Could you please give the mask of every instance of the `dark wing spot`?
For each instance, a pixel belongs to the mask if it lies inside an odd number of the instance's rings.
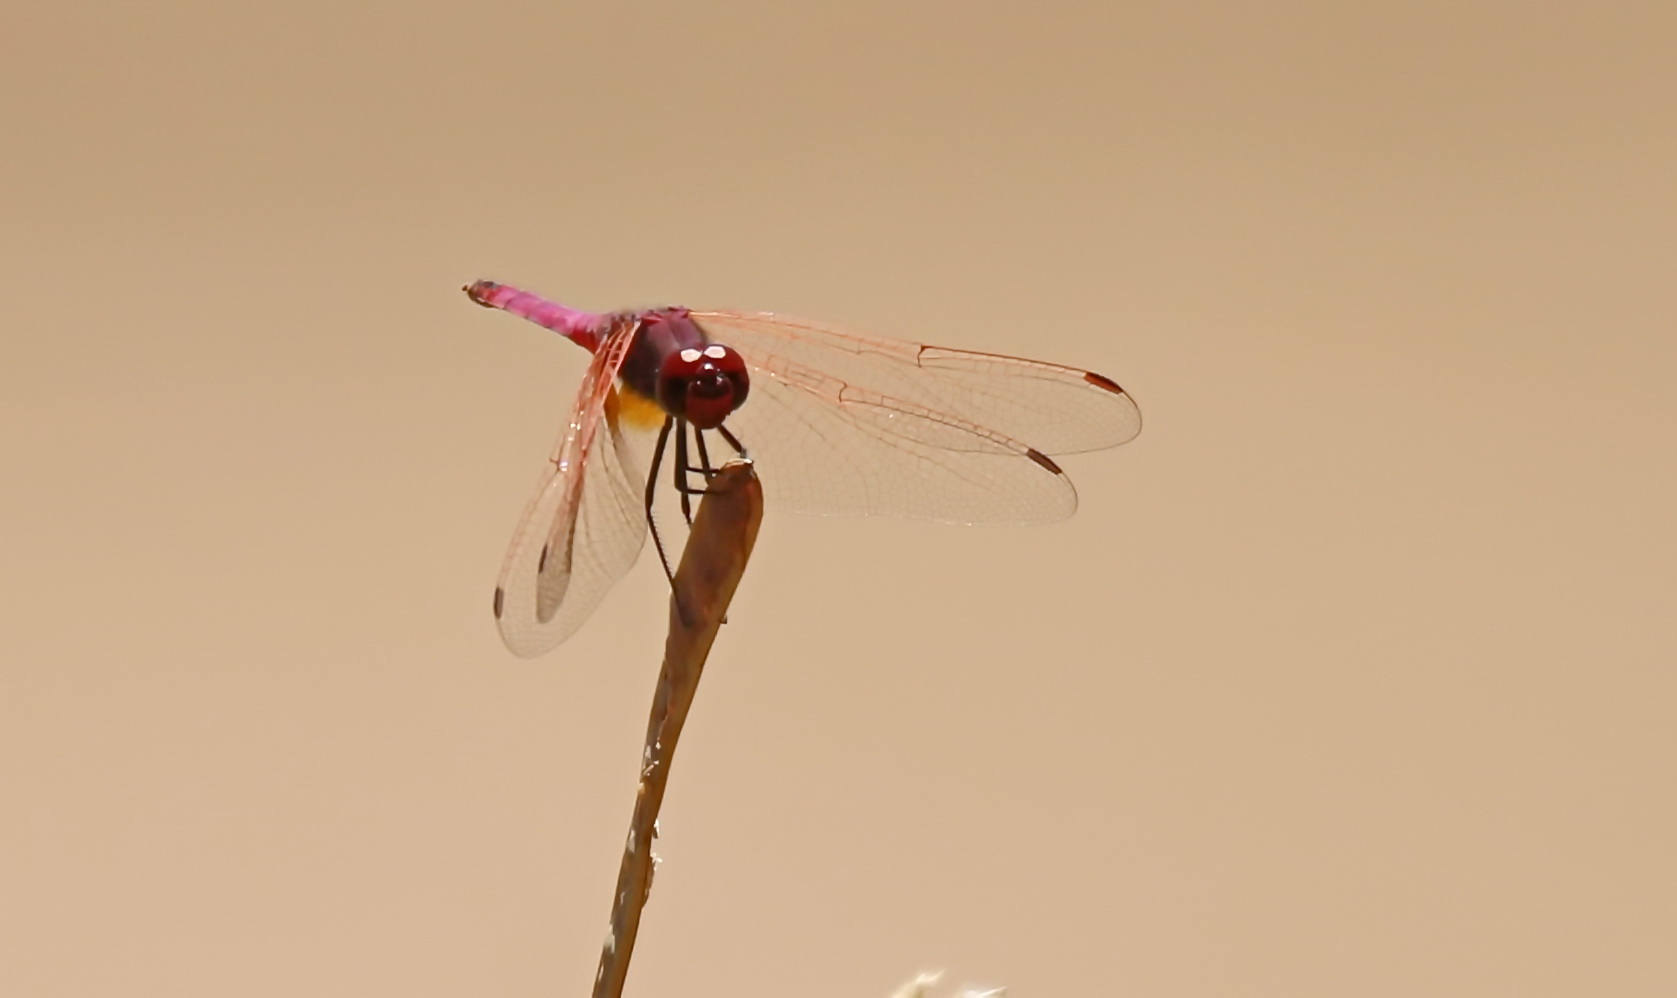
[[[501,619],[503,611],[504,597],[504,591],[499,586],[495,590],[493,604],[494,614],[497,620]]]
[[[1034,462],[1051,473],[1057,475],[1063,475],[1062,469],[1046,455],[1031,447],[1025,454]]]
[[[1084,379],[1090,384],[1094,386],[1116,394],[1122,394],[1123,390],[1117,383],[1101,375],[1091,372],[1085,372]]]
[[[549,555],[550,545],[544,544],[539,556],[538,567],[538,574],[545,572],[545,565]]]

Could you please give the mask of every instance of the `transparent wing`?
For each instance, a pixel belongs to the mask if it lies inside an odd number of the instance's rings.
[[[1115,382],[1082,370],[1016,358],[856,336],[763,314],[693,312],[710,337],[739,351],[754,371],[748,401],[726,421],[759,465],[766,496],[781,507],[815,513],[890,514],[953,522],[1047,522],[1067,517],[1076,509],[1076,489],[1048,455],[1112,447],[1133,438],[1140,429],[1139,409]]]
[[[773,372],[795,367],[820,371],[851,386],[955,418],[1027,444],[1044,454],[1065,454],[1109,448],[1132,440],[1141,430],[1141,415],[1134,401],[1113,380],[1085,370],[1021,358],[862,336],[766,313],[692,312],[715,341],[734,347],[752,366]]]
[[[505,560],[495,598],[495,610],[503,641],[516,654],[525,658],[547,651],[565,640],[587,619],[612,585],[631,568],[644,542],[644,467],[639,451],[638,430],[620,417],[614,382],[634,332],[630,322],[606,335],[581,383],[571,418],[555,449],[537,492],[522,517]]]

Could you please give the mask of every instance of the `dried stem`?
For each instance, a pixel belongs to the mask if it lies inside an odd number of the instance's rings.
[[[675,577],[664,660],[653,701],[644,748],[640,784],[614,896],[610,930],[602,952],[593,993],[594,998],[620,998],[644,905],[651,885],[656,824],[674,752],[704,664],[751,553],[762,513],[762,488],[750,463],[738,460],[725,466],[709,481]]]

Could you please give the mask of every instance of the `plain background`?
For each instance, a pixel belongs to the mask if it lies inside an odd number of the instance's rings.
[[[1024,996],[1667,995],[1677,992],[1677,652],[1673,440],[1677,425],[1677,8],[1669,3],[448,4],[167,2],[14,4],[0,36],[0,332],[4,336],[0,552],[0,994],[11,996],[582,995],[602,939],[665,615],[663,580],[647,557],[574,641],[533,664],[503,651],[488,608],[501,553],[566,410],[586,356],[553,335],[467,303],[460,284],[492,277],[593,310],[672,303],[780,310],[863,330],[1087,365],[1131,388],[1148,428],[1120,451],[1065,459],[1084,500],[1074,520],[1031,530],[773,514],[698,697],[663,818],[662,865],[629,981],[632,995],[875,996],[928,967]]]

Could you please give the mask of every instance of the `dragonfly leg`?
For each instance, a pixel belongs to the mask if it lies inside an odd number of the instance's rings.
[[[742,459],[749,460],[749,456],[745,448],[735,436],[729,431],[725,425],[718,425],[716,428],[720,434]]]
[[[673,573],[653,513],[654,498],[656,493],[656,478],[661,466],[667,442],[673,423],[673,418],[666,416],[658,437],[647,478],[647,484],[645,496],[645,516],[662,566],[673,590]]]
[[[683,516],[690,528],[693,522],[691,499],[693,491],[687,484],[687,475],[692,472],[687,451],[687,424],[685,420],[676,419],[676,459],[674,467],[674,485],[680,496],[680,503]]]
[[[702,430],[695,429],[695,440],[700,460],[700,468],[697,469],[707,482],[715,472],[709,458]]]
[[[696,466],[691,463],[685,465],[684,470],[687,475],[697,475],[706,481],[715,474],[715,468],[709,459],[704,436],[704,431],[696,427],[692,427],[693,433],[692,437],[694,446],[699,456],[699,462]],[[705,495],[705,488],[697,488],[683,484],[683,490],[694,495]]]
[[[676,422],[672,417],[666,416],[658,437],[647,476],[647,486],[645,496],[645,513],[648,526],[663,569],[670,585],[677,612],[684,625],[692,626],[694,618],[688,612],[674,583],[674,575],[653,512],[653,507],[656,490],[657,476],[661,468],[666,447],[672,427]],[[681,481],[679,467],[682,462],[677,460],[677,482]],[[683,493],[684,504],[688,500]],[[682,449],[678,443],[678,451]]]

